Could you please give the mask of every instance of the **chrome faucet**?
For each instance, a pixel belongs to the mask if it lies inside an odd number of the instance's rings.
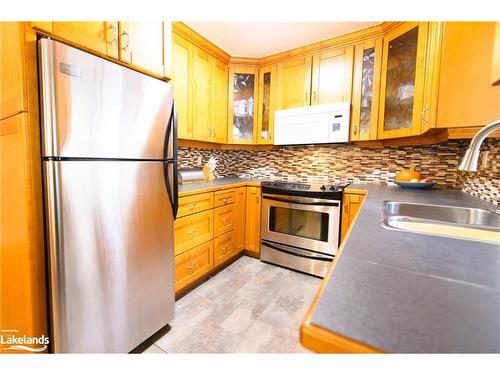
[[[476,133],[472,139],[468,149],[466,151],[464,156],[459,164],[458,169],[462,171],[468,171],[473,172],[477,171],[477,167],[479,156],[480,151],[480,147],[486,137],[493,132],[498,129],[500,129],[500,120],[497,120],[491,123],[490,123],[482,128]]]

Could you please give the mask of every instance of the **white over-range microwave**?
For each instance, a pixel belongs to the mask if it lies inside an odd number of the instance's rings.
[[[274,145],[280,145],[313,144],[332,143],[343,143],[349,141],[350,101],[349,102],[336,103],[281,110],[275,112],[274,137]]]

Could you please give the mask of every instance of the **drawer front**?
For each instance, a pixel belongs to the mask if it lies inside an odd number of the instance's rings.
[[[234,204],[230,204],[228,205],[219,207],[214,210],[214,236],[217,237],[234,229]]]
[[[212,240],[205,243],[183,253],[175,257],[175,290],[176,292],[184,288],[209,272],[213,267],[213,242]]]
[[[174,224],[175,255],[181,254],[183,252],[210,240],[213,238],[213,210],[210,210],[177,219]]]
[[[236,252],[234,246],[234,231],[230,232],[222,235],[214,239],[214,266],[221,264],[232,257]]]
[[[229,204],[234,203],[235,199],[235,190],[225,190],[221,191],[215,192],[214,201],[214,207],[218,207]]]
[[[214,200],[214,196],[212,192],[209,193],[199,194],[189,196],[181,197],[179,199],[178,217],[182,217],[199,212],[205,211],[213,208]]]

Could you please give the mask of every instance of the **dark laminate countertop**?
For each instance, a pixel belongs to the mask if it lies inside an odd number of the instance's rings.
[[[434,189],[425,191],[404,189],[394,186],[371,184],[353,184],[348,188],[368,191],[367,195],[334,269],[313,312],[310,323],[332,332],[386,352],[500,352],[500,246],[492,244],[426,235],[387,229],[382,226],[383,200],[392,200],[490,209],[498,207],[459,191]],[[244,184],[257,185],[261,180],[253,179],[224,178],[209,182],[180,186],[179,191],[183,194]]]
[[[348,188],[368,191],[367,196],[342,250],[341,254],[311,317],[312,324],[386,352],[500,352],[500,246],[492,244],[397,231],[382,227],[383,200],[392,200],[483,208],[487,209],[497,207],[462,192],[451,190],[408,190],[393,186],[369,184],[355,184]]]

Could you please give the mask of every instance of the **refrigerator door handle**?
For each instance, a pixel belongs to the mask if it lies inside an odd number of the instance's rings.
[[[172,208],[174,220],[177,216],[178,206],[178,182],[177,151],[177,116],[175,107],[175,103],[172,103],[171,117],[166,132],[164,150],[164,172],[166,185]],[[172,158],[169,160],[169,151],[170,139],[172,136]],[[172,167],[172,173],[169,173],[170,164]]]
[[[177,160],[169,161],[164,160],[164,176],[169,199],[171,203],[172,207],[173,218],[175,219],[177,218],[178,204],[177,168]],[[170,167],[172,167],[172,171],[170,173]]]

